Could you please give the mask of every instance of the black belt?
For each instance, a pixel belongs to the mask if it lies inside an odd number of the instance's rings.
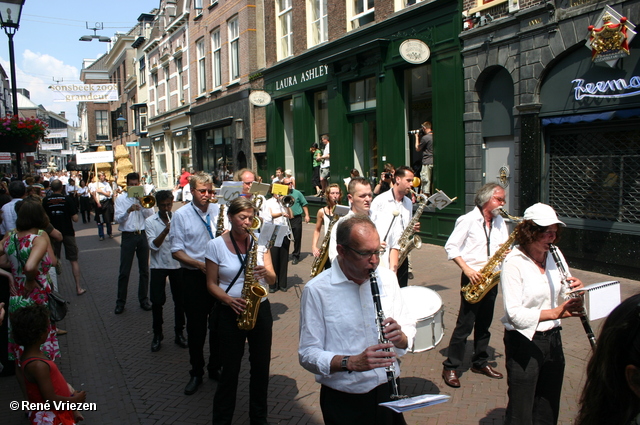
[[[563,327],[559,326],[546,331],[536,331],[534,335],[534,337],[544,337],[549,336],[560,331],[562,328]]]
[[[143,233],[145,231],[143,230],[138,230],[134,231],[121,231],[122,234],[134,234],[139,235]]]

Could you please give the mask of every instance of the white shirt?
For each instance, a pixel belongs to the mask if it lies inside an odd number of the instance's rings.
[[[347,214],[341,217],[335,224],[332,229],[330,237],[329,246],[329,251],[328,256],[330,261],[333,261],[337,256],[337,242],[336,240],[337,230],[339,226],[343,221],[352,216],[356,213],[350,210]],[[372,213],[370,209],[368,216],[373,220]],[[384,235],[380,235],[381,239]]]
[[[394,197],[392,188],[377,196],[371,203],[371,211],[373,220],[382,242],[386,235],[387,246],[384,255],[381,256],[380,263],[383,267],[389,267],[389,256],[392,248],[399,249],[399,240],[405,228],[410,222],[412,215],[412,202],[408,197],[404,196],[401,202],[397,202]],[[394,221],[393,211],[400,212]]]
[[[78,192],[77,192],[80,197],[89,197],[89,193],[90,191],[88,187],[86,186],[84,187],[78,187]]]
[[[150,269],[180,269],[180,263],[172,257],[171,250],[171,234],[166,235],[164,242],[158,247],[152,242],[167,228],[157,212],[145,220],[145,230],[150,250]]]
[[[280,216],[274,219],[273,214],[286,213],[286,208],[281,204],[277,198],[273,197],[266,200],[266,208],[262,209],[268,211],[268,217],[265,217],[266,215],[261,214],[261,218],[267,221],[271,222],[276,225],[287,225],[286,217]]]
[[[320,168],[328,168],[330,165],[330,160],[331,159],[328,158],[324,159],[320,166]],[[326,144],[323,150],[323,156],[329,155],[330,153],[330,143],[326,143]]]
[[[229,285],[240,269],[241,264],[236,254],[228,249],[225,242],[222,238],[216,238],[207,242],[205,258],[218,265],[218,275],[220,288],[226,291]],[[245,268],[229,291],[228,295],[235,298],[241,298],[246,269]],[[264,247],[259,245],[257,253],[257,265],[264,265]],[[261,278],[260,283],[265,290],[268,294],[268,286],[265,280]],[[261,302],[265,301],[268,297],[262,297]],[[244,262],[245,255],[241,254],[241,257]]]
[[[100,201],[101,202],[112,197],[113,193],[111,186],[108,182],[96,182],[95,185],[95,190],[93,191],[98,192],[96,191],[101,190],[104,192],[110,194],[107,196],[101,194],[97,194]]]
[[[128,209],[134,205],[140,205],[139,199],[135,197],[129,197],[125,195],[116,197],[114,218],[119,224],[119,231],[130,232],[145,230],[145,220],[154,213],[152,208],[141,208],[140,210],[129,212]]]
[[[560,319],[539,322],[541,310],[553,309],[559,305],[558,299],[559,295],[564,296],[565,290],[562,286],[562,280],[560,274],[551,254],[547,254],[545,269],[545,273],[541,274],[539,269],[535,263],[521,251],[516,246],[505,260],[501,272],[501,287],[504,304],[505,315],[501,320],[507,330],[517,330],[531,341],[536,331],[546,331],[561,325]],[[559,253],[566,270],[568,270],[565,259],[559,251]]]
[[[491,232],[488,228],[485,234],[484,222],[484,218],[480,210],[476,205],[473,210],[457,219],[454,229],[445,245],[445,249],[448,255],[449,261],[460,256],[473,270],[478,271],[485,265],[489,258],[487,254],[487,233],[489,234],[489,246],[491,255],[508,239],[509,233],[506,224],[500,215],[493,217]]]
[[[201,210],[190,203],[182,207],[175,212],[172,220],[170,234],[171,238],[171,253],[182,251],[193,260],[204,262],[206,245],[215,236],[219,205],[215,203],[209,203],[205,214]],[[213,236],[210,236],[209,232],[205,224],[207,220]],[[193,270],[197,269],[182,263],[182,267]]]
[[[368,347],[379,343],[375,307],[369,279],[360,285],[347,279],[336,259],[330,269],[324,271],[305,285],[300,304],[300,323],[299,362],[303,367],[316,375],[316,381],[321,384],[343,392],[361,394],[387,382],[387,376],[384,368],[377,368],[369,371],[348,373],[343,371],[331,373],[330,368],[331,361],[335,355],[358,355]],[[416,332],[415,323],[403,301],[395,274],[388,269],[378,268],[376,272],[381,302],[385,317],[392,317],[399,323],[411,346]],[[394,348],[396,354],[401,357],[407,350]],[[397,360],[395,364],[396,376],[401,372]]]
[[[76,191],[77,193],[80,187],[73,185],[67,185],[66,188],[67,195],[69,195],[74,196]]]
[[[2,217],[2,222],[0,225],[0,234],[6,234],[15,228],[17,217],[15,210],[15,204],[23,199],[21,198],[14,198],[6,204],[2,206],[1,210],[3,214]]]

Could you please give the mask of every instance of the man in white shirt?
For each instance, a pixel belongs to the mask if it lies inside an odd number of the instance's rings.
[[[176,211],[172,220],[170,233],[172,256],[181,263],[184,302],[191,369],[189,381],[184,390],[186,395],[194,394],[202,382],[205,363],[203,350],[207,335],[207,328],[209,321],[209,315],[214,304],[214,298],[207,290],[206,279],[205,250],[208,242],[215,237],[219,208],[219,204],[208,202],[215,196],[211,176],[202,171],[191,176],[189,181],[193,198],[192,202],[183,206]],[[209,363],[207,369],[211,379],[218,379],[220,363],[219,358],[219,349],[214,329],[209,328]]]
[[[143,208],[138,198],[123,195],[116,198],[115,217],[122,235],[120,254],[120,267],[118,281],[118,287],[115,314],[122,314],[127,298],[128,282],[134,255],[138,258],[139,277],[138,298],[141,308],[147,311],[151,310],[151,305],[148,298],[149,276],[149,248],[145,232],[145,220],[153,214],[153,208]],[[134,172],[127,175],[126,181],[129,188],[139,185],[139,174]]]
[[[505,190],[497,183],[488,183],[481,187],[476,194],[475,199],[476,208],[457,219],[455,227],[445,245],[449,260],[453,260],[462,269],[461,288],[471,282],[478,284],[483,276],[478,272],[508,238],[509,232],[503,219],[498,212],[505,203]],[[487,293],[480,302],[472,304],[467,302],[462,294],[457,322],[449,344],[448,357],[444,362],[442,375],[446,384],[454,388],[461,387],[457,371],[462,364],[464,357],[467,337],[474,331],[474,353],[472,357],[472,372],[482,374],[499,380],[504,376],[488,364],[489,357],[488,348],[491,335],[489,329],[493,318],[494,306],[498,288],[496,286]]]
[[[325,423],[350,425],[355,424],[405,424],[403,416],[377,404],[391,399],[392,392],[389,377],[397,378],[400,371],[396,358],[403,355],[410,346],[416,331],[414,321],[404,303],[394,273],[385,268],[378,268],[380,250],[380,238],[373,223],[366,215],[353,215],[345,220],[337,231],[338,255],[331,268],[326,270],[306,284],[302,295],[300,309],[300,322],[299,361],[304,368],[316,375],[316,381],[321,384],[320,403]],[[371,270],[375,272],[383,314],[386,318],[380,325],[376,323],[378,312],[375,307],[370,276]],[[384,342],[379,339],[379,327],[384,328]],[[384,368],[394,367],[393,373]]]
[[[160,350],[163,333],[163,306],[166,300],[165,289],[167,277],[169,280],[171,292],[174,304],[175,344],[183,348],[188,348],[187,341],[183,335],[185,320],[182,283],[181,278],[180,263],[172,257],[170,246],[171,242],[170,232],[173,201],[173,196],[170,190],[164,190],[156,193],[156,204],[158,208],[158,212],[145,220],[145,230],[150,252],[150,298],[152,306],[153,326],[153,336],[151,351],[156,352]]]
[[[104,172],[100,172],[98,175],[99,181],[95,183],[95,189],[93,192],[96,205],[95,215],[98,227],[99,237],[100,242],[104,240],[104,230],[103,225],[106,225],[108,237],[113,239],[112,229],[113,205],[113,192],[110,183],[106,180],[106,176]]]
[[[17,180],[9,183],[9,193],[12,198],[8,203],[2,206],[2,223],[0,223],[0,234],[5,235],[15,228],[15,225],[17,217],[15,210],[15,204],[23,199],[26,192],[26,188],[23,182]]]
[[[394,174],[394,186],[389,190],[377,196],[371,203],[371,209],[378,232],[382,238],[386,238],[383,242],[387,242],[387,251],[393,254],[389,262],[390,268],[396,273],[400,287],[406,287],[408,283],[408,261],[406,260],[401,264],[397,264],[398,256],[398,250],[389,245],[390,237],[394,237],[396,242],[410,222],[412,217],[413,207],[411,199],[407,197],[411,192],[414,173],[411,168],[404,166],[397,168]],[[420,224],[418,221],[413,227],[413,232],[418,232],[420,228]],[[397,215],[393,214],[397,211]]]
[[[323,154],[317,159],[322,161],[320,168],[320,180],[321,184],[322,192],[325,192],[328,185],[328,181],[330,177],[330,143],[329,136],[325,134],[321,136],[321,142],[325,145],[323,150]]]

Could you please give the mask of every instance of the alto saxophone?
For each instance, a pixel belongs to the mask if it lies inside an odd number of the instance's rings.
[[[418,194],[417,197],[419,205],[415,213],[407,226],[405,227],[399,240],[399,244],[400,248],[399,251],[398,266],[402,265],[407,256],[412,249],[421,249],[422,241],[420,236],[414,234],[413,228],[418,221],[424,209],[428,203],[428,198],[423,194]]]
[[[332,229],[341,216],[334,213],[332,218],[327,228],[327,231],[323,239],[320,249],[320,254],[316,257],[314,259],[312,266],[310,275],[312,278],[318,275],[324,268],[326,262],[328,258],[328,254],[331,234]],[[332,212],[335,212],[335,207],[334,205]]]
[[[477,284],[469,283],[460,289],[466,301],[472,304],[478,303],[489,291],[499,283],[500,279],[500,270],[495,270],[503,260],[504,255],[514,242],[518,232],[514,230],[509,237],[494,254],[480,271],[481,279]],[[522,221],[517,217],[511,216],[501,207],[500,214],[516,222]]]
[[[255,216],[251,228],[246,229],[253,241],[250,251],[247,254],[247,261],[245,270],[244,283],[242,291],[242,297],[246,302],[245,308],[238,316],[237,323],[240,330],[252,330],[255,326],[262,298],[267,297],[267,292],[257,279],[255,279],[253,272],[257,262],[258,239],[253,232],[261,227],[261,220]]]

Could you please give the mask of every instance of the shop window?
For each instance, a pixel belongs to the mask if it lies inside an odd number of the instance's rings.
[[[197,73],[198,89],[198,93],[201,94],[206,91],[206,67],[205,46],[204,39],[201,39],[196,42],[197,64]]]
[[[231,126],[227,126],[207,130],[204,132],[203,155],[203,170],[216,176],[218,181],[222,181],[232,176],[233,171],[233,159],[231,130]]]
[[[625,126],[620,124],[608,126],[572,126],[564,130],[549,129],[549,202],[556,210],[559,216],[600,222],[608,228],[618,223],[629,224],[640,224],[640,153],[640,135],[637,131],[639,121]]]
[[[160,136],[159,140],[154,140],[153,145],[154,152],[155,156],[155,165],[157,176],[157,186],[161,188],[166,188],[174,185],[170,181],[172,178],[167,167],[167,163],[165,149],[165,145],[164,138]]]
[[[374,8],[374,0],[347,0],[347,26],[348,30],[353,30],[374,21],[375,17]]]
[[[376,81],[375,77],[365,79],[353,82],[349,86],[349,93],[350,111],[356,111],[365,109],[376,108]]]
[[[213,87],[214,89],[219,87],[222,85],[221,76],[221,48],[220,33],[220,29],[218,28],[211,33],[212,51],[212,67]]]
[[[324,42],[328,41],[328,25],[327,4],[328,0],[307,0],[307,17],[308,39],[308,48]]]
[[[293,34],[292,25],[292,0],[277,0],[276,5],[277,23],[276,27],[277,47],[277,55],[279,61],[290,56],[293,54],[292,50],[292,38]]]
[[[96,140],[106,140],[109,138],[108,115],[108,111],[102,110],[95,110],[96,136]]]
[[[237,16],[228,22],[229,42],[229,46],[230,50],[229,54],[230,56],[229,60],[230,64],[230,78],[232,81],[238,79],[240,76],[240,68],[239,41],[240,32],[239,29],[239,22]]]
[[[328,134],[328,96],[327,91],[322,91],[314,94],[314,112],[316,128],[316,139],[318,146],[322,148],[322,146],[320,143],[320,137],[325,134]]]

